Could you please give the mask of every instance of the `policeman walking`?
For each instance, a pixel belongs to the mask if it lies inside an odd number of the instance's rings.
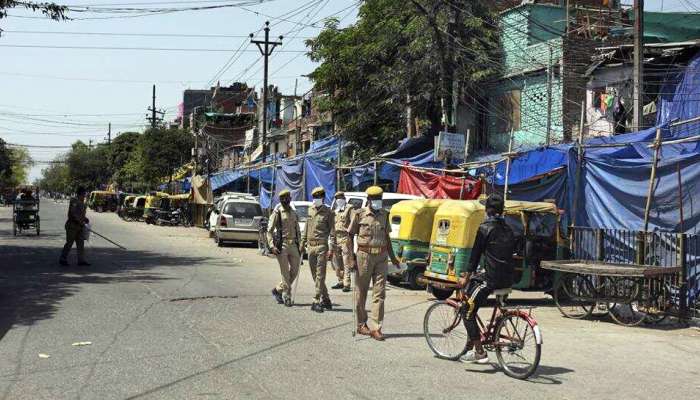
[[[83,230],[89,221],[86,217],[86,209],[85,205],[86,189],[81,186],[77,188],[77,196],[70,199],[67,216],[67,220],[65,224],[66,236],[66,242],[63,248],[59,261],[60,266],[68,266],[67,257],[74,243],[76,244],[78,261],[78,266],[89,266],[90,264],[85,260],[84,247]]]
[[[326,275],[327,261],[330,255],[329,246],[329,238],[331,242],[331,247],[335,247],[334,216],[333,212],[323,203],[325,196],[325,190],[321,187],[317,187],[312,190],[313,205],[309,212],[302,237],[301,246],[303,252],[305,248],[308,255],[309,264],[312,276],[315,282],[315,294],[313,303],[311,307],[312,310],[320,313],[324,312],[324,309],[331,310],[332,306],[325,281]]]
[[[279,193],[280,206],[273,211],[268,224],[267,236],[268,244],[271,249],[272,253],[276,255],[279,265],[282,278],[281,282],[271,291],[278,304],[283,304],[288,307],[292,307],[291,292],[291,284],[297,277],[299,271],[300,259],[300,231],[298,223],[298,217],[296,213],[291,207],[291,194],[289,190],[285,189]]]
[[[334,212],[335,216],[335,225],[334,229],[336,238],[336,245],[332,250],[333,265],[339,282],[331,288],[334,289],[343,289],[343,292],[351,292],[351,277],[350,268],[353,263],[353,253],[352,244],[347,229],[349,226],[352,214],[354,210],[353,206],[347,204],[344,192],[336,192],[335,197],[336,208]]]
[[[357,291],[356,303],[357,327],[357,333],[370,336],[376,340],[381,341],[385,339],[381,331],[384,313],[384,306],[387,270],[387,256],[398,268],[399,262],[393,252],[389,237],[390,229],[388,214],[382,207],[383,190],[377,186],[371,186],[366,190],[368,205],[354,213],[348,231],[349,235],[357,242],[356,264],[352,267],[358,270],[355,284]],[[367,314],[365,306],[370,280],[373,286],[372,311],[372,318],[376,329],[370,330],[367,324]]]

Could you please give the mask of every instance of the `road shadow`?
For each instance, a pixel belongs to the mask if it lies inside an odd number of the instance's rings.
[[[4,235],[3,242],[8,244],[0,245],[0,341],[4,337],[8,330],[17,325],[32,325],[39,321],[52,318],[62,301],[78,292],[83,284],[104,284],[128,282],[153,282],[168,279],[161,274],[149,271],[156,267],[167,267],[190,268],[209,262],[210,258],[196,257],[179,257],[161,253],[103,248],[91,248],[88,254],[92,266],[82,267],[71,266],[63,268],[58,265],[60,246],[36,246],[27,242],[15,244]],[[75,248],[68,259],[75,265]]]
[[[568,368],[543,365],[539,365],[536,371],[527,379],[523,381],[536,384],[558,385],[563,383],[557,376],[575,372],[574,370]],[[491,374],[502,374],[507,377],[498,364],[491,361],[487,366],[479,366],[476,364],[467,364],[471,366],[465,369],[465,371],[470,373]],[[495,359],[495,355],[490,355],[489,358],[494,357]]]

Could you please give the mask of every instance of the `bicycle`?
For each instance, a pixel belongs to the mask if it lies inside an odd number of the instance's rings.
[[[504,302],[513,289],[501,289],[494,291],[496,302],[487,326],[477,314],[476,321],[481,333],[481,341],[485,350],[496,353],[498,363],[506,375],[518,379],[526,379],[533,374],[538,367],[541,355],[542,337],[537,323],[531,314],[531,308],[526,312],[518,308],[507,308]],[[460,289],[458,298],[438,301],[431,305],[426,312],[423,325],[425,337],[429,347],[438,358],[456,361],[469,350],[469,341],[464,318],[468,309],[467,299]]]

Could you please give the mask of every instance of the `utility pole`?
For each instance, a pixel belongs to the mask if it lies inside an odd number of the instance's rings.
[[[164,112],[157,109],[156,106],[156,86],[154,83],[152,90],[152,105],[147,110],[151,112],[151,116],[146,119],[151,123],[151,129],[155,129],[159,121],[163,119],[156,116],[159,115],[163,116]]]
[[[643,30],[644,23],[643,19],[644,5],[644,0],[634,0],[634,54],[633,79],[633,126],[635,131],[642,129],[643,121],[643,61],[644,57],[643,52],[644,43]]]
[[[264,73],[263,104],[263,118],[262,139],[261,137],[263,162],[266,158],[268,152],[267,149],[267,141],[266,137],[267,133],[267,102],[268,80],[268,59],[277,45],[282,45],[283,35],[279,36],[279,42],[269,42],[269,21],[266,21],[264,30],[265,34],[265,41],[253,40],[254,34],[250,33],[251,43],[255,43],[264,57]]]
[[[111,121],[108,126],[108,145],[111,145]]]

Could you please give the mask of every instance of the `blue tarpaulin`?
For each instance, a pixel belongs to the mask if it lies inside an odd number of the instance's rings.
[[[290,190],[292,201],[296,201],[303,200],[302,195],[303,164],[301,159],[283,161],[277,167],[275,173],[275,192],[271,202],[273,208],[279,201],[278,195],[281,190],[286,189]]]
[[[567,164],[568,150],[571,145],[556,145],[558,146],[542,147],[533,150],[521,153],[518,157],[512,159],[509,172],[509,185],[524,182],[538,176],[566,166]],[[505,185],[505,174],[507,165],[507,161],[502,161],[495,165],[495,170],[487,180],[497,185]]]
[[[243,173],[239,170],[225,170],[213,174],[209,177],[212,190],[213,192],[225,186],[230,184],[243,177]]]
[[[306,200],[310,201],[313,188],[320,186],[324,188],[325,192],[325,202],[328,206],[331,204],[336,191],[336,170],[334,165],[311,158],[304,159],[305,177]]]
[[[675,120],[687,120],[700,115],[700,53],[698,53],[690,62],[687,68],[677,77],[672,76],[663,87],[661,98],[657,107],[657,125],[663,125],[671,122]],[[700,126],[700,122],[679,126],[675,129],[674,136],[680,137],[692,135],[696,134]]]
[[[394,191],[400,178],[401,165],[407,164],[415,167],[432,168],[444,168],[444,162],[440,161],[433,161],[434,155],[432,150],[411,157],[390,159],[378,162],[378,179],[385,181],[392,180]],[[352,181],[353,187],[359,187],[363,183],[374,179],[374,164],[368,164],[360,167],[353,168],[352,173]]]

